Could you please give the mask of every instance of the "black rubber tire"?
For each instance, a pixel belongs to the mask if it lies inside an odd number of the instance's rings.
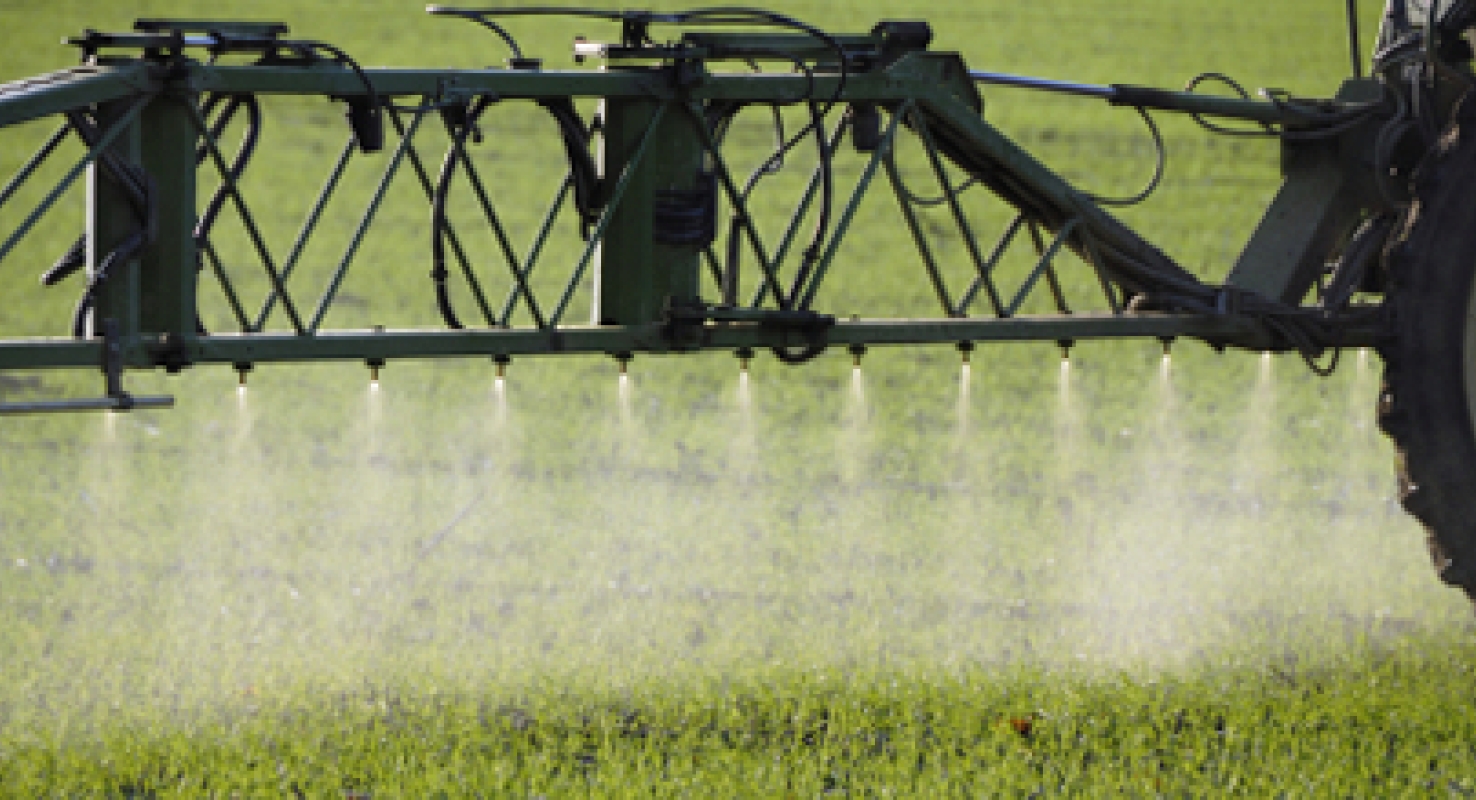
[[[1422,164],[1415,178],[1415,198],[1385,255],[1393,336],[1379,350],[1386,364],[1378,410],[1379,425],[1396,445],[1399,494],[1404,508],[1424,525],[1434,566],[1440,578],[1476,599],[1476,404],[1476,100],[1469,94],[1453,114],[1453,121]]]

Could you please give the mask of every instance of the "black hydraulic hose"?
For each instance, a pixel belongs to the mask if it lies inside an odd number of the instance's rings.
[[[464,328],[451,303],[448,284],[449,272],[445,263],[444,233],[446,224],[445,209],[450,180],[455,168],[457,148],[466,142],[468,128],[454,135],[452,147],[443,162],[433,196],[431,233],[432,239],[432,269],[430,275],[434,288],[437,307],[447,328],[459,330]]]
[[[432,196],[432,266],[431,277],[434,285],[437,307],[447,327],[454,330],[465,329],[451,302],[448,282],[449,272],[446,265],[445,238],[449,229],[446,208],[450,185],[467,140],[475,129],[475,122],[490,104],[486,97],[478,97],[457,129],[452,131],[452,144],[443,161]]]
[[[139,229],[119,245],[105,257],[96,273],[92,276],[75,309],[73,316],[73,335],[76,339],[85,337],[88,317],[95,303],[97,290],[107,281],[114,266],[118,263],[132,259],[147,242],[147,230]]]
[[[811,118],[810,126],[816,137],[820,167],[822,173],[821,200],[814,229],[810,240],[802,254],[801,264],[793,283],[792,296],[797,296],[807,282],[815,264],[819,261],[822,247],[829,231],[834,202],[833,154],[830,149],[825,130],[824,113],[815,101],[811,100],[808,104]]]
[[[801,142],[813,133],[816,141],[818,157],[822,178],[822,196],[815,227],[809,242],[803,252],[801,265],[793,285],[796,295],[803,286],[820,254],[820,250],[830,226],[834,203],[833,157],[825,128],[824,118],[835,105],[834,97],[822,108],[815,94],[815,71],[798,58],[780,51],[764,51],[769,54],[790,59],[807,78],[806,104],[811,121],[791,138],[786,139],[782,132],[782,123],[776,108],[776,129],[779,133],[775,151],[750,174],[739,196],[746,201],[760,180],[781,171],[788,153]],[[730,224],[729,268],[736,264],[737,252],[732,243],[736,241],[739,217],[735,214]]]
[[[806,346],[797,351],[790,348],[775,346],[771,351],[777,359],[787,365],[802,365],[823,354],[828,347],[823,344],[816,344]]]
[[[476,23],[490,30],[500,37],[508,46],[512,52],[513,58],[517,60],[525,59],[522,50],[516,41],[506,29],[489,19],[486,13],[475,9],[469,9],[429,5],[426,10],[430,15],[459,17]]]
[[[65,254],[55,262],[53,266],[42,275],[40,281],[43,286],[50,286],[55,285],[79,270],[85,265],[86,255],[87,235],[78,238]]]
[[[589,151],[590,131],[578,114],[570,98],[538,99],[538,104],[550,113],[558,124],[573,180],[575,205],[579,215],[583,238],[588,239],[589,227],[598,221],[602,204],[599,194],[599,180],[597,168]]]

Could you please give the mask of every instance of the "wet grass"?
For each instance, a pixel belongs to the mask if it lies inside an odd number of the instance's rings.
[[[1469,794],[1473,770],[1469,608],[1429,576],[1416,527],[1392,504],[1388,447],[1370,427],[1377,361],[1316,381],[1293,361],[1178,347],[1164,387],[1157,342],[1079,346],[1066,393],[1053,346],[982,348],[960,408],[957,354],[946,348],[870,353],[862,373],[866,406],[851,406],[850,360],[836,353],[801,371],[756,361],[747,413],[736,401],[736,367],[726,355],[635,361],[628,414],[621,413],[613,364],[589,358],[518,361],[509,374],[506,415],[498,412],[486,364],[391,364],[374,399],[357,365],[259,369],[243,403],[226,371],[133,377],[135,390],[178,393],[178,411],[0,424],[0,793],[9,796],[354,796],[1186,794]],[[1329,91],[1344,64],[1336,9],[1144,2],[1113,8],[979,4],[936,12],[940,39],[981,67],[1098,81],[1172,85],[1205,68],[1310,93]],[[1275,185],[1275,150],[1266,144],[1212,141],[1170,121],[1173,171],[1163,200],[1127,215],[1195,269],[1220,270]],[[1148,163],[1131,114],[992,92],[989,115],[1048,161],[1097,187],[1132,186]],[[416,18],[417,9],[222,5],[211,16],[281,17],[374,63],[426,63],[425,38],[446,36],[433,61],[468,66],[495,60],[482,34]],[[419,217],[405,213],[352,284],[344,321],[360,324],[384,313],[432,323]],[[923,309],[919,275],[898,270],[908,243],[876,208],[834,301]],[[58,332],[72,298],[31,288],[34,274],[74,237],[77,219],[60,218],[0,270],[7,291],[0,331]],[[334,106],[303,104],[289,112],[257,186],[292,206],[325,168],[316,128],[341,126]],[[178,4],[142,3],[126,15],[63,2],[13,19],[33,48],[0,53],[7,77],[58,65],[40,44],[87,27],[126,28],[131,16],[199,14]],[[783,9],[838,30],[918,13],[901,5],[807,3]],[[0,394],[58,394],[96,379],[6,375]],[[566,46],[569,30],[544,29],[546,50]]]

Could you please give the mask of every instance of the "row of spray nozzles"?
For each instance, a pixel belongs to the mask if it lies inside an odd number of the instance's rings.
[[[364,361],[369,370],[371,386],[378,386],[381,371],[387,362],[382,358],[369,358]],[[756,353],[753,349],[744,347],[734,350],[742,372],[747,373]],[[858,369],[869,348],[862,344],[852,344],[847,347],[847,352],[852,356],[853,366]],[[248,375],[255,367],[250,362],[238,362],[232,366],[238,374],[239,386],[243,389],[247,384]],[[498,379],[505,379],[507,368],[512,359],[509,355],[499,354],[492,357]],[[617,361],[620,375],[626,375],[634,355],[629,352],[617,352],[610,355]],[[956,346],[965,365],[969,364],[976,345],[970,341],[961,341]],[[1065,339],[1056,341],[1064,364],[1070,361],[1074,340]],[[1164,360],[1169,360],[1175,339],[1171,337],[1160,337]],[[1271,354],[1268,350],[1262,356],[1268,359]]]

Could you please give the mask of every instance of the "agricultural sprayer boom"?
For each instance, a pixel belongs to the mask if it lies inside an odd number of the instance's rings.
[[[33,133],[35,120],[57,119],[54,131],[0,192],[0,260],[14,251],[76,181],[86,180],[86,225],[41,278],[45,285],[75,282],[75,313],[48,331],[3,332],[0,369],[103,368],[108,394],[99,400],[10,403],[8,411],[167,404],[124,392],[124,370],[226,363],[244,374],[258,363],[357,359],[376,369],[395,359],[585,353],[631,355],[725,349],[746,360],[761,348],[795,364],[833,347],[950,343],[968,352],[976,342],[1142,337],[1200,339],[1218,348],[1299,351],[1313,367],[1344,346],[1378,346],[1392,367],[1380,417],[1424,479],[1405,476],[1411,507],[1436,533],[1442,575],[1467,587],[1476,585],[1476,541],[1458,495],[1476,496],[1475,478],[1441,479],[1453,467],[1476,473],[1466,319],[1476,253],[1476,207],[1447,187],[1471,147],[1460,140],[1476,4],[1390,1],[1369,75],[1360,66],[1353,2],[1348,3],[1354,73],[1330,99],[1248,94],[1220,75],[1200,76],[1184,91],[1080,84],[971,70],[958,54],[929,50],[932,34],[925,22],[882,22],[866,35],[836,35],[768,11],[728,8],[669,13],[543,8],[429,8],[430,13],[482,25],[512,52],[505,69],[367,69],[331,43],[291,38],[281,24],[140,20],[133,32],[77,36],[82,66],[0,86],[0,126]],[[1107,211],[1151,195],[1164,169],[1155,112],[1188,113],[1212,131],[1279,138],[1286,180],[1240,255],[1217,282],[1194,275]],[[1064,180],[988,122],[981,85],[1073,94],[1137,111],[1161,156],[1153,182],[1136,198],[1103,199]],[[894,198],[893,226],[914,244],[915,260],[883,265],[887,275],[910,276],[933,315],[855,307],[856,266],[877,275],[857,214],[874,193]],[[321,184],[292,223],[253,167],[276,105],[285,101],[295,147],[311,140]],[[618,34],[609,42],[574,40],[575,70],[552,69],[522,51],[509,28],[526,15],[574,16]],[[439,325],[372,316],[343,287],[393,280],[407,272],[430,272],[416,309],[434,309]],[[774,145],[735,144],[736,119],[753,110],[773,116]],[[347,123],[303,124],[302,97],[339,103]],[[514,136],[492,134],[497,116],[520,107],[537,115]],[[1436,249],[1454,262],[1436,279],[1422,265]],[[774,175],[804,154],[808,171],[785,184]],[[14,210],[48,168],[56,185]],[[377,229],[392,228],[396,246],[375,250]],[[356,163],[375,179],[346,180]],[[1199,91],[1218,81],[1237,96]]]

